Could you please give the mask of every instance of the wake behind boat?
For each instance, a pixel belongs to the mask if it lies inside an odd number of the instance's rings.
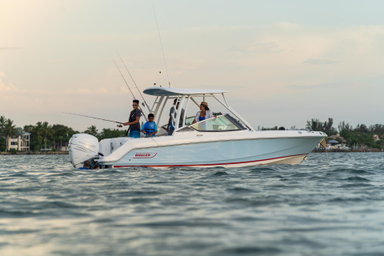
[[[323,138],[327,137],[326,133],[315,131],[292,130],[262,131],[256,130],[229,105],[224,95],[228,91],[213,89],[190,89],[155,87],[151,87],[144,90],[145,94],[156,97],[150,111],[155,117],[156,123],[160,123],[162,115],[168,116],[168,109],[165,109],[167,102],[177,100],[180,106],[176,110],[172,123],[175,128],[173,135],[169,135],[165,132],[166,126],[162,126],[159,136],[146,138],[134,138],[124,137],[99,140],[95,137],[87,134],[76,134],[70,139],[69,148],[71,162],[76,169],[88,160],[98,164],[103,168],[140,167],[149,167],[158,168],[183,166],[190,167],[213,167],[217,166],[230,167],[237,167],[272,164],[299,164],[315,147]],[[199,106],[197,98],[208,98],[214,100],[226,110],[213,117],[191,124],[194,117],[186,117],[189,106],[193,104]]]

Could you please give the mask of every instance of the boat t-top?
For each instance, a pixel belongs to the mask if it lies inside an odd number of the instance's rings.
[[[195,89],[156,87],[151,87],[144,90],[144,94],[156,97],[149,111],[154,114],[156,123],[160,125],[161,117],[169,119],[169,108],[165,107],[177,99],[179,106],[170,120],[176,129],[171,136],[166,131],[166,125],[159,126],[160,132],[154,137],[143,137],[137,138],[123,137],[104,139],[100,141],[94,136],[87,134],[74,134],[69,144],[70,159],[74,167],[78,168],[87,160],[95,162],[103,168],[144,167],[162,168],[171,167],[237,167],[274,164],[299,164],[315,147],[324,138],[328,136],[324,133],[317,131],[295,130],[270,130],[264,131],[256,130],[229,105],[225,95],[228,91],[216,89]],[[201,99],[205,101],[214,102],[225,110],[218,112],[213,111],[216,116],[192,124],[195,116],[187,116],[188,111],[198,111]]]

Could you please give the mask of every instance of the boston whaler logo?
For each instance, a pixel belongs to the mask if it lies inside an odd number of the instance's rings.
[[[134,159],[148,159],[153,158],[158,154],[156,153],[142,152],[144,153],[139,152],[138,154],[137,152],[133,158]]]

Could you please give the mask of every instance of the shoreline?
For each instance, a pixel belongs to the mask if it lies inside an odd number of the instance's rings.
[[[377,151],[361,150],[354,150],[352,151],[348,150],[350,151],[344,150],[331,150],[329,151],[313,151],[310,153],[336,153],[340,152],[347,153],[383,153],[383,151]]]
[[[70,153],[67,151],[63,151],[61,152],[18,152],[14,153],[8,152],[0,152],[0,155],[67,155]]]
[[[18,152],[14,153],[8,152],[0,152],[0,155],[69,155],[69,151],[64,151],[60,152]],[[370,151],[364,150],[366,151],[360,150],[362,151],[357,150],[351,151],[333,150],[329,150],[331,151],[313,151],[310,153],[328,153],[326,152],[333,153],[341,152],[348,153],[364,153],[362,152],[369,153],[383,153],[383,151]]]

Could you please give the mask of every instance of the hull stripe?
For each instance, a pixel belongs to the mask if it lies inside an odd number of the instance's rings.
[[[299,156],[306,156],[309,154],[298,154],[296,155],[292,155],[280,157],[251,161],[238,162],[224,163],[205,164],[187,165],[114,165],[113,168],[135,167],[189,167],[208,166],[217,166],[241,164],[253,163],[258,162],[273,160],[279,159],[292,157]]]

